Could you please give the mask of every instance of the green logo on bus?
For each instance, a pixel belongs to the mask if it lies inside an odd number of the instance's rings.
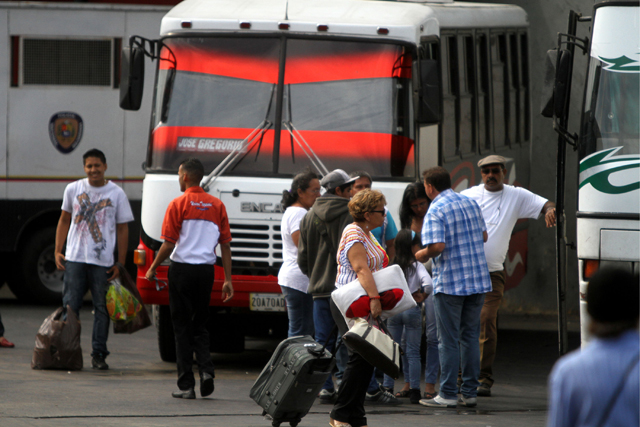
[[[588,184],[590,184],[598,191],[609,194],[621,194],[640,189],[640,176],[637,170],[640,166],[640,155],[625,155],[615,156],[613,155],[623,147],[617,147],[597,152],[583,159],[580,164],[579,189]],[[636,169],[634,177],[637,181],[622,185],[615,185],[610,182],[609,177],[611,174],[630,169]]]
[[[599,59],[608,64],[604,68],[610,71],[636,72],[640,71],[640,65],[638,60],[634,60],[627,57],[624,55],[617,58],[613,58],[609,59],[607,58],[599,57]]]

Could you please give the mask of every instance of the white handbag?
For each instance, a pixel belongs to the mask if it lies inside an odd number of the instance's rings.
[[[389,310],[383,310],[380,316],[380,320],[384,320],[416,306],[416,303],[410,291],[403,272],[401,268],[397,265],[394,265],[375,272],[372,274],[379,293],[395,289],[401,289],[403,292],[403,296],[393,308]],[[331,292],[331,297],[345,319],[346,323],[351,328],[354,324],[355,318],[351,318],[347,317],[347,312],[351,304],[363,296],[368,295],[360,283],[357,279]]]
[[[369,363],[394,379],[399,378],[400,368],[400,347],[393,339],[383,323],[369,316],[368,320],[363,318],[357,318],[349,331],[343,336],[343,340],[348,347],[353,351],[358,353]]]

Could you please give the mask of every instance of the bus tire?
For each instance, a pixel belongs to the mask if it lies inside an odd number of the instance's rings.
[[[166,362],[176,362],[176,350],[175,337],[171,317],[169,305],[153,305],[152,309],[155,326],[156,324],[159,351],[161,359]]]
[[[213,353],[242,353],[245,348],[245,335],[241,320],[236,313],[220,312],[216,307],[210,307],[208,324],[210,351]]]
[[[9,287],[18,299],[27,302],[48,305],[60,305],[62,300],[63,271],[56,269],[54,252],[56,228],[52,226],[37,231],[26,239],[22,245],[18,257],[18,261],[15,266],[15,270],[11,271],[9,279]]]

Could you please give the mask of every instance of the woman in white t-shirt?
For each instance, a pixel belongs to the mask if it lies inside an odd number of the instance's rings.
[[[415,254],[420,248],[420,236],[410,229],[403,229],[396,235],[395,243],[396,255],[393,262],[402,268],[410,291],[417,305],[413,308],[391,317],[387,322],[389,330],[394,340],[399,343],[404,342],[405,353],[402,357],[405,385],[396,395],[396,397],[409,397],[411,404],[418,404],[421,398],[420,391],[421,362],[420,353],[420,346],[422,330],[422,312],[421,307],[422,303],[433,291],[432,279],[423,264],[415,259]],[[385,374],[383,385],[388,391],[393,392],[394,379]]]
[[[282,204],[285,210],[281,224],[281,231],[283,246],[283,262],[278,275],[278,281],[286,302],[289,322],[288,336],[310,335],[314,337],[313,310],[313,298],[307,291],[310,279],[302,273],[297,263],[298,244],[300,232],[300,222],[320,194],[320,185],[317,175],[310,171],[298,174],[294,177],[291,188],[283,192]]]

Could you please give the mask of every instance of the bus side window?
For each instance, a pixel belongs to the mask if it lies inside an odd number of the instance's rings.
[[[510,32],[508,36],[509,54],[510,81],[509,90],[509,125],[508,123],[510,141],[513,146],[514,143],[519,144],[522,142],[522,110],[523,94],[520,89],[521,79],[518,42],[516,33]]]
[[[530,141],[531,128],[530,119],[531,113],[530,109],[529,68],[528,54],[529,56],[527,33],[525,32],[520,32],[518,36],[520,44],[520,59],[521,75],[520,84],[522,116],[523,118],[521,128],[522,142],[525,143]]]
[[[507,124],[509,119],[508,100],[508,68],[506,60],[507,55],[506,42],[506,36],[502,33],[493,33],[491,36],[491,55],[492,89],[494,137],[494,150],[498,151],[509,146],[509,140]]]
[[[476,72],[478,81],[477,88],[478,124],[477,130],[478,134],[478,144],[481,155],[492,149],[492,125],[491,93],[490,78],[490,72],[489,53],[488,38],[486,33],[476,32]]]
[[[459,70],[459,93],[458,97],[459,107],[459,119],[456,126],[459,130],[459,151],[462,156],[469,155],[474,155],[476,152],[476,141],[477,135],[476,124],[477,120],[475,95],[476,93],[473,39],[472,35],[468,34],[458,35],[458,58],[460,59]]]
[[[457,133],[457,118],[456,97],[459,92],[458,73],[458,61],[456,36],[443,36],[441,40],[442,50],[441,64],[442,66],[442,90],[443,94],[442,105],[442,122],[440,127],[442,146],[442,151],[445,162],[450,159],[459,155]]]

